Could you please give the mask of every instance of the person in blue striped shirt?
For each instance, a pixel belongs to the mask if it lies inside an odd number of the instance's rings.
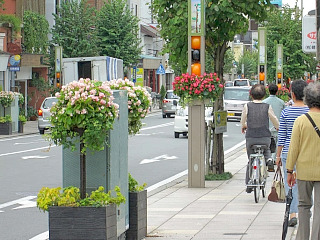
[[[307,84],[304,80],[296,80],[292,82],[291,90],[291,94],[293,102],[293,105],[282,110],[280,118],[280,125],[278,133],[278,139],[276,159],[276,163],[278,166],[283,165],[284,180],[286,195],[289,189],[287,181],[286,164],[287,156],[290,143],[292,130],[294,122],[299,116],[308,112],[309,108],[304,104],[303,99],[304,96],[303,91]],[[292,187],[293,193],[293,199],[290,208],[290,215],[289,226],[294,227],[297,223],[297,219],[296,214],[298,211],[298,191],[296,185]]]

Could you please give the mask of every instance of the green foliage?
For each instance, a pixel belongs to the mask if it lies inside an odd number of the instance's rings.
[[[161,85],[160,91],[161,99],[162,101],[164,99],[166,94],[166,90],[164,86],[165,85]]]
[[[0,23],[8,23],[12,24],[15,37],[19,36],[18,35],[21,31],[21,22],[19,18],[14,15],[10,14],[1,14],[0,17]],[[1,8],[1,4],[0,6]]]
[[[3,123],[12,122],[12,119],[10,115],[7,115],[3,117],[0,117],[0,123]]]
[[[276,75],[276,45],[279,43],[283,44],[283,73],[284,79],[299,79],[303,76],[305,71],[315,73],[315,69],[317,62],[314,58],[315,54],[307,54],[302,51],[302,31],[301,12],[296,8],[290,8],[286,5],[282,7],[282,11],[275,9],[267,12],[268,16],[265,22],[261,22],[263,26],[267,27],[267,49],[268,63],[267,67],[268,71],[267,80],[269,82],[274,82]]]
[[[25,51],[29,53],[45,54],[47,52],[48,42],[49,25],[44,15],[29,11],[25,11],[24,14],[23,18],[24,30],[24,40],[23,44],[25,48]]]
[[[97,43],[96,13],[95,9],[88,6],[86,0],[80,1],[80,3],[75,0],[70,1],[62,1],[60,6],[58,9],[58,14],[54,14],[55,24],[52,30],[52,43],[63,47],[63,57],[67,58],[76,57],[86,57],[95,56],[99,55],[99,49]]]
[[[231,73],[233,68],[233,62],[235,61],[234,54],[231,49],[228,49],[225,54],[224,61],[224,72],[227,73]],[[209,71],[212,72],[214,71],[214,67],[213,70]]]
[[[106,1],[104,5],[101,9],[98,14],[98,18],[97,25],[99,40],[99,45],[101,48],[101,55],[111,56],[116,58],[123,59],[124,63],[124,66],[137,63],[141,52],[139,33],[139,19],[131,13],[126,0],[113,0],[109,1]]]
[[[258,52],[256,51],[250,51],[246,50],[239,60],[238,64],[237,65],[237,74],[242,74],[242,63],[244,66],[244,74],[245,78],[251,79],[254,78],[255,75],[257,75],[258,65]]]
[[[229,172],[224,172],[226,173],[218,174],[211,174],[205,175],[205,180],[212,181],[219,180],[217,181],[222,180],[228,180],[232,178],[232,174]]]
[[[145,183],[141,185],[138,184],[137,180],[133,178],[131,174],[130,173],[128,174],[129,180],[128,178],[129,187],[128,185],[129,192],[139,192],[144,190],[147,185],[146,183]]]
[[[88,196],[84,199],[80,199],[80,190],[76,187],[71,186],[63,189],[61,193],[61,187],[53,188],[44,187],[39,191],[37,199],[37,207],[45,212],[48,211],[49,207],[54,206],[65,206],[72,207],[89,206],[100,207],[105,206],[111,204],[117,204],[118,206],[126,201],[125,197],[121,193],[120,189],[117,185],[114,190],[117,196],[113,196],[111,191],[107,192],[109,193],[104,192],[104,187],[100,186],[97,190],[93,191],[90,196]]]
[[[258,20],[263,20],[266,16],[266,7],[272,7],[269,0],[264,1],[248,0],[239,0],[235,1],[225,0],[219,1],[206,1],[205,11],[206,17],[206,52],[211,55],[215,65],[214,72],[217,72],[221,79],[223,71],[224,55],[227,49],[227,43],[233,40],[236,34],[245,33],[248,29],[248,18],[252,18]],[[151,7],[157,21],[161,27],[160,33],[163,39],[167,39],[164,52],[170,53],[170,62],[175,71],[182,72],[186,72],[187,68],[187,53],[188,45],[187,41],[188,27],[187,21],[188,17],[188,1],[182,0],[170,1],[172,0],[154,0]]]
[[[24,124],[26,123],[27,119],[24,115],[19,115],[18,120]]]

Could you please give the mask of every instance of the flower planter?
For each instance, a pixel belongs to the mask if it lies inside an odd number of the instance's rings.
[[[147,190],[143,190],[145,191],[137,192],[129,192],[129,228],[126,233],[126,239],[129,240],[139,240],[144,238],[147,234]]]
[[[11,135],[12,133],[12,123],[10,122],[6,122],[4,123],[0,123],[0,135]]]
[[[84,239],[91,240],[95,239],[104,240],[117,240],[117,226],[116,205],[112,204],[104,207],[66,207],[54,206],[49,208],[49,240]]]
[[[24,124],[22,121],[18,121],[18,133],[23,133],[24,125]]]

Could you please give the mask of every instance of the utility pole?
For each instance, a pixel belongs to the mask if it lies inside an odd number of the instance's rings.
[[[317,56],[318,63],[319,65],[320,59],[320,0],[316,0],[316,17],[317,25],[316,23],[317,29],[317,52],[316,56]]]

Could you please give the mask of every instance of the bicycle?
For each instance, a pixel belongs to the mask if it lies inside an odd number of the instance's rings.
[[[247,186],[248,187],[253,189],[254,191],[254,198],[256,203],[260,202],[259,201],[260,195],[260,190],[261,190],[263,198],[267,195],[265,189],[267,176],[268,174],[266,168],[266,164],[264,156],[264,151],[269,148],[265,145],[253,145],[250,147],[254,150],[254,154],[250,154],[249,164],[250,162],[249,171],[249,180]]]

